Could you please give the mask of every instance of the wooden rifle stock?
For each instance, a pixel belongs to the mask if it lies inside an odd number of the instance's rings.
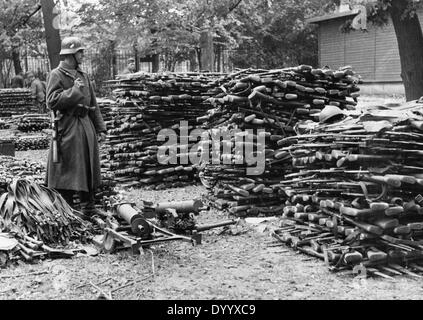
[[[59,156],[58,137],[58,119],[56,116],[54,111],[51,111],[52,123],[52,127],[53,131],[52,136],[52,159],[53,163],[59,163],[60,161]]]

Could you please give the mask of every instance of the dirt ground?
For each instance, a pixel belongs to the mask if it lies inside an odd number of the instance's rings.
[[[173,242],[153,246],[142,255],[135,256],[123,252],[111,255],[102,253],[97,256],[81,256],[66,260],[47,260],[35,265],[22,264],[18,266],[0,270],[0,299],[37,300],[83,300],[98,299],[100,289],[107,293],[111,292],[112,298],[118,300],[230,300],[278,300],[282,299],[295,300],[332,300],[421,299],[423,295],[423,286],[421,281],[406,277],[399,277],[394,280],[376,279],[359,280],[348,274],[335,274],[330,272],[322,261],[295,252],[283,246],[276,246],[270,235],[270,229],[274,224],[256,226],[249,224],[235,227],[226,231],[222,228],[209,231],[203,233],[203,244],[196,246],[183,242]],[[129,196],[136,202],[143,200],[156,202],[200,198],[207,191],[202,185],[161,191],[155,191],[138,189],[130,191]],[[197,220],[199,224],[221,221],[228,217],[214,209],[200,215]],[[46,151],[29,152],[17,152],[17,158],[46,162]]]

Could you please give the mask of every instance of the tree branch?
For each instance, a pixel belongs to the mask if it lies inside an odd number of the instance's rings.
[[[233,5],[231,6],[233,7],[230,7],[227,13],[228,14],[230,13],[238,7],[242,1],[243,0],[238,0],[238,2]]]
[[[12,30],[16,28],[19,28],[25,25],[31,18],[33,16],[41,9],[41,4],[39,4],[35,10],[33,12],[26,16],[24,16],[11,27]]]

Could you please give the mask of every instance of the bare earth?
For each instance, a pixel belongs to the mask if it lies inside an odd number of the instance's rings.
[[[346,299],[350,300],[367,299],[421,299],[423,295],[423,285],[421,281],[406,277],[398,277],[394,280],[374,279],[359,280],[348,274],[332,274],[321,261],[295,252],[282,246],[275,246],[269,232],[271,226],[264,231],[262,226],[247,225],[235,227],[222,233],[222,228],[203,233],[203,243],[195,247],[183,242],[175,242],[152,246],[144,255],[134,256],[128,253],[102,254],[95,257],[82,256],[67,260],[48,260],[36,265],[23,264],[18,266],[0,270],[0,299],[42,300],[83,300],[96,299],[100,292],[89,283],[95,284],[105,292],[112,292],[112,298],[118,300],[126,299],[133,300],[215,300],[240,299],[244,300],[317,299]],[[134,190],[129,194],[132,200],[138,203],[141,199],[156,202],[200,198],[207,190],[199,185],[163,191]],[[211,211],[198,217],[198,224],[221,221],[228,217],[212,209]],[[17,156],[22,159],[46,161],[46,150],[35,152],[18,152]]]

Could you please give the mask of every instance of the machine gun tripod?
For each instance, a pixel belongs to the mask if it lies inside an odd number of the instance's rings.
[[[179,240],[196,245],[197,243],[194,238],[175,234],[169,231],[159,227],[144,217],[143,214],[135,209],[135,205],[131,203],[115,203],[113,207],[114,214],[123,220],[126,224],[121,225],[108,221],[107,226],[104,227],[104,235],[102,243],[97,243],[105,252],[112,253],[117,250],[130,249],[133,254],[137,254],[142,253],[143,248],[154,244]]]

